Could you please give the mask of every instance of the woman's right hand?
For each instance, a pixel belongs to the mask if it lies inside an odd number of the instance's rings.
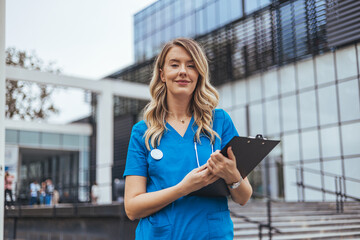
[[[193,169],[192,171],[187,174],[179,184],[179,187],[181,187],[186,195],[190,193],[200,189],[214,182],[219,179],[219,177],[211,173],[209,169],[207,168],[207,164],[204,164],[204,165],[198,168]]]

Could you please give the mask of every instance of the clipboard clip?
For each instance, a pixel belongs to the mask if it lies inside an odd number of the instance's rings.
[[[267,140],[267,138],[265,138],[260,134],[258,134],[254,137],[250,136],[247,138],[256,139],[263,140]],[[252,140],[248,140],[247,143],[250,143],[251,141]],[[262,141],[263,146],[265,143],[265,141]]]

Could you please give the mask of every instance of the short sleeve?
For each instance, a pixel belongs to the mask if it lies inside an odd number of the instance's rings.
[[[227,112],[223,110],[222,111],[223,115],[224,113],[223,130],[221,136],[221,149],[223,149],[228,142],[235,136],[238,136],[238,133],[235,127],[231,118]]]
[[[135,175],[147,177],[148,175],[148,165],[146,157],[148,152],[146,148],[145,143],[143,136],[145,131],[141,129],[139,122],[138,124],[134,125],[133,129],[132,129],[128,150],[125,169],[123,176],[124,178],[129,175]]]

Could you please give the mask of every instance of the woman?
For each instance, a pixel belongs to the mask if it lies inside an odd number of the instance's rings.
[[[7,171],[5,173],[5,208],[8,209],[9,207],[10,206],[13,210],[14,208],[14,203],[12,189],[12,185],[14,180],[14,176],[12,175]]]
[[[242,177],[236,167],[235,157],[229,147],[228,151],[228,159],[219,152],[232,138],[238,134],[228,114],[224,110],[215,109],[218,103],[218,93],[209,81],[209,74],[208,63],[204,52],[197,42],[190,39],[178,38],[166,44],[159,55],[155,63],[153,75],[150,85],[151,101],[146,107],[144,115],[144,120],[134,125],[129,145],[125,173],[126,178],[125,189],[125,209],[128,216],[131,220],[140,219],[136,232],[136,239],[233,239],[233,225],[230,216],[226,197],[210,197],[190,196],[189,194],[206,186],[222,178],[228,183],[232,199],[236,202],[243,205],[247,202],[252,193],[252,189],[246,177],[239,186]]]

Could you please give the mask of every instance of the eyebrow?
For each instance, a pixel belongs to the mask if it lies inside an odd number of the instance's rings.
[[[171,61],[176,62],[181,62],[177,59],[170,59],[169,62],[173,62]],[[187,63],[191,62],[195,62],[193,60],[189,60],[188,62],[187,60]]]

